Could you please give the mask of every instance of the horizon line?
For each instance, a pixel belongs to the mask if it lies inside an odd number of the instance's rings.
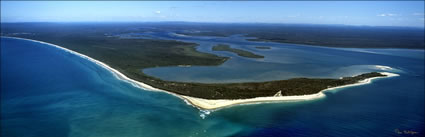
[[[1,22],[0,20],[0,24],[7,23],[190,23],[209,24],[260,24],[279,25],[309,25],[328,26],[343,26],[362,27],[389,27],[408,28],[414,28],[425,29],[425,25],[420,27],[421,26],[389,26],[381,25],[383,26],[377,25],[363,25],[343,24],[323,24],[303,23],[283,23],[263,22],[206,22],[186,21],[43,21],[23,22],[25,21],[19,22]]]

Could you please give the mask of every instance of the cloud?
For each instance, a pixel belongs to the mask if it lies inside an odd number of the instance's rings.
[[[399,14],[387,13],[385,14],[378,14],[377,16],[385,17],[398,16],[399,16]]]
[[[162,12],[158,10],[159,11],[155,11],[156,14],[160,14]]]

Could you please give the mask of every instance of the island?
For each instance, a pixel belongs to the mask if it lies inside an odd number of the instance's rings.
[[[166,81],[143,73],[143,69],[156,67],[177,66],[214,66],[222,64],[230,58],[207,53],[196,51],[197,44],[171,40],[149,39],[127,39],[105,35],[109,33],[123,33],[133,26],[110,24],[104,24],[99,26],[90,24],[34,24],[38,27],[29,27],[24,24],[5,25],[1,35],[7,36],[23,38],[51,43],[73,51],[83,57],[91,60],[115,73],[122,79],[135,83],[144,88],[170,93],[186,100],[193,105],[199,108],[206,109],[216,109],[240,103],[254,102],[259,100],[249,101],[240,101],[264,97],[276,97],[315,95],[326,89],[356,84],[369,79],[390,76],[392,75],[388,73],[376,72],[367,73],[356,76],[346,77],[339,79],[313,78],[296,78],[284,80],[257,82],[233,83],[196,83],[188,82]],[[241,56],[257,58],[264,57],[245,51],[231,48],[227,45],[218,45],[212,49],[235,52]],[[223,100],[228,101],[238,100],[237,103],[227,103],[219,105],[215,102],[211,103],[207,106],[202,104],[206,100],[223,102]],[[15,34],[25,32],[33,35],[21,34],[17,35]]]
[[[229,45],[219,44],[212,47],[213,52],[214,51],[227,51],[232,52],[240,56],[250,58],[264,58],[264,56],[258,55],[251,52],[239,49],[233,48],[232,49]]]

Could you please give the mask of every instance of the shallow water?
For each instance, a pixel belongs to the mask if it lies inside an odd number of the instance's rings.
[[[196,136],[202,137],[239,136],[250,136],[254,137],[263,136],[336,136],[397,136],[394,129],[416,131],[423,135],[424,129],[424,67],[423,58],[407,57],[397,51],[390,55],[382,54],[359,53],[352,51],[348,53],[364,55],[358,58],[358,62],[368,62],[367,65],[376,64],[394,67],[401,76],[375,80],[371,84],[326,92],[326,98],[309,101],[242,105],[215,111],[207,114],[187,104],[178,98],[164,93],[147,91],[136,88],[130,84],[117,79],[111,72],[87,60],[47,45],[29,41],[6,38],[1,38],[1,136],[17,136],[21,137],[32,136],[54,137],[63,136],[76,136],[80,137],[91,136],[118,136],[122,137],[131,136],[177,136],[181,137]],[[337,53],[345,51],[323,48],[316,51],[325,52],[329,50]],[[360,66],[360,68],[367,68],[372,66]],[[338,61],[343,64],[349,61]],[[203,119],[200,115],[207,115]]]
[[[233,35],[229,37],[186,36],[182,36],[173,32],[153,32],[151,33],[134,33],[131,38],[145,38],[162,39],[177,40],[199,44],[197,50],[204,52],[230,57],[230,59],[223,64],[218,66],[164,67],[150,68],[141,70],[146,74],[170,81],[198,82],[209,83],[244,82],[252,82],[278,80],[302,77],[321,78],[335,78],[351,76],[369,72],[380,71],[375,65],[388,65],[396,69],[391,71],[401,71],[396,68],[403,67],[391,63],[393,59],[397,60],[401,57],[411,57],[411,59],[419,63],[423,58],[424,52],[416,50],[388,50],[370,49],[369,53],[364,50],[351,48],[351,49],[332,48],[290,44],[285,44],[269,42],[260,42],[246,41],[247,37],[240,35]],[[265,56],[265,58],[257,59],[242,57],[230,52],[222,51],[212,51],[212,46],[218,44],[227,44],[232,47],[248,51]],[[270,49],[257,49],[256,46],[264,46],[272,48]],[[400,56],[394,57],[394,54]]]

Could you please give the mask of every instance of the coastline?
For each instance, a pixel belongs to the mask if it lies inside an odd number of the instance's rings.
[[[383,77],[378,77],[368,78],[366,79],[353,84],[346,85],[328,88],[321,91],[315,94],[304,95],[294,96],[282,96],[264,97],[260,97],[248,99],[227,100],[223,99],[218,100],[204,99],[193,97],[185,96],[181,96],[184,98],[190,103],[194,105],[203,109],[211,110],[228,107],[240,104],[252,104],[261,102],[262,103],[278,102],[289,101],[297,101],[308,100],[317,99],[325,97],[324,91],[339,89],[349,87],[357,86],[371,83],[373,79],[385,78],[399,76],[399,74],[392,73],[386,72],[379,72],[380,74],[385,75],[387,76]]]
[[[146,84],[129,78],[120,72],[114,69],[108,65],[102,62],[92,58],[85,55],[69,49],[53,44],[41,41],[23,38],[15,37],[9,37],[3,36],[1,37],[8,38],[17,39],[26,40],[30,41],[44,44],[58,48],[67,52],[71,53],[88,60],[112,72],[114,76],[115,76],[119,79],[128,82],[134,86],[145,90],[156,91],[163,91],[165,90],[158,89]],[[173,94],[175,93],[170,93]]]
[[[126,76],[120,72],[114,69],[108,65],[102,62],[85,55],[69,49],[53,44],[41,41],[23,38],[15,37],[2,36],[0,37],[8,38],[26,40],[30,41],[44,44],[55,47],[70,53],[74,54],[90,61],[108,70],[116,77],[120,80],[126,81],[134,86],[145,90],[154,91],[158,91],[167,93],[175,96],[183,100],[187,103],[199,109],[206,110],[214,110],[241,104],[266,103],[270,102],[293,101],[311,100],[325,97],[324,91],[331,90],[348,87],[361,85],[370,83],[374,79],[390,77],[399,76],[398,74],[386,72],[378,72],[387,76],[383,77],[375,77],[366,79],[353,84],[346,85],[329,88],[323,90],[317,93],[313,94],[306,95],[288,96],[279,96],[263,97],[259,97],[247,99],[234,99],[236,100],[219,99],[215,100],[211,99],[205,99],[187,96],[181,95],[171,92],[153,87],[144,83],[131,79]],[[382,67],[388,67],[386,66],[379,66]]]

